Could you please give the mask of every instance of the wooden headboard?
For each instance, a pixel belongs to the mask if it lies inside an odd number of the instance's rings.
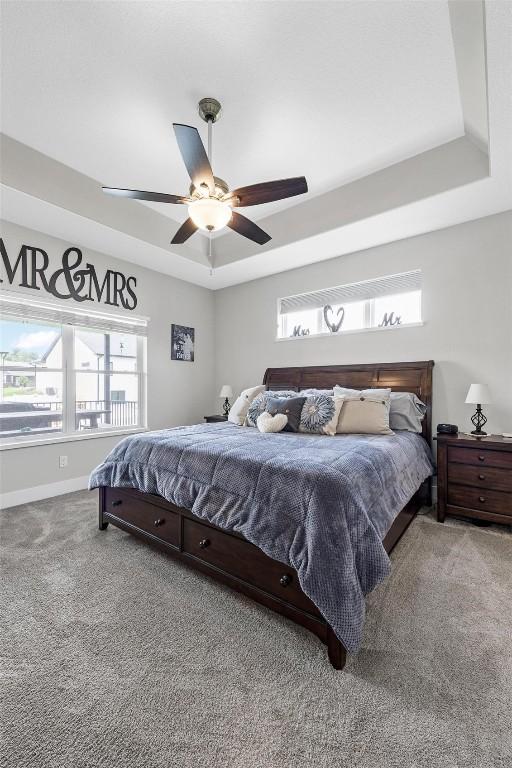
[[[389,387],[396,391],[414,392],[427,405],[427,412],[423,424],[423,436],[430,444],[432,425],[432,372],[434,361],[320,366],[269,368],[265,372],[263,383],[270,389],[286,389],[299,390],[311,388],[330,389],[336,384],[356,389]]]

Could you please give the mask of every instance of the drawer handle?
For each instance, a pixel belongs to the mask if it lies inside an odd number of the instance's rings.
[[[485,480],[485,475],[481,474],[479,474],[479,479],[481,480]]]
[[[120,499],[112,501],[111,506],[114,507],[120,506],[122,504],[122,500],[118,500]]]
[[[155,527],[158,527],[164,524],[165,520],[160,518],[158,520],[157,518],[154,522]]]
[[[289,574],[285,574],[281,576],[280,580],[280,584],[284,587],[288,586],[291,582],[292,578]]]
[[[479,502],[484,503],[486,501],[485,497],[481,496],[479,498]]]
[[[484,460],[485,462],[485,456],[481,455],[478,456],[479,461],[483,462]]]
[[[206,539],[202,539],[199,543],[199,547],[202,549],[203,549],[207,548],[210,544],[211,543],[209,539],[205,538]]]

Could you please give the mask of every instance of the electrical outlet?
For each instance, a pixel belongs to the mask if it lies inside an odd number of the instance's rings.
[[[59,468],[63,468],[67,466],[68,464],[68,459],[67,455],[63,455],[59,456]]]

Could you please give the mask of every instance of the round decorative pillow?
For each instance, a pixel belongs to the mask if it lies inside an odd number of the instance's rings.
[[[329,396],[323,395],[312,395],[307,398],[302,409],[300,425],[300,431],[309,433],[324,434],[332,436],[336,434],[336,429],[340,413],[343,403],[344,397]]]

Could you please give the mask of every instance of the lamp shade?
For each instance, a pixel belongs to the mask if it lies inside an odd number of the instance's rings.
[[[484,384],[475,383],[471,384],[466,397],[465,403],[476,404],[488,404],[492,402],[492,399],[488,387]]]
[[[219,394],[220,399],[221,398],[229,398],[233,396],[232,388],[230,385],[224,384],[226,385],[223,385]]]

